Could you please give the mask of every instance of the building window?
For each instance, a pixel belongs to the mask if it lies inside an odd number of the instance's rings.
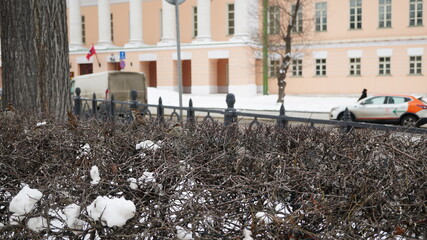
[[[296,59],[298,60],[293,60],[292,63],[292,76],[298,77],[296,76],[302,76],[302,60],[300,59]]]
[[[277,77],[277,75],[280,65],[280,60],[270,60],[269,63],[269,77]]]
[[[82,43],[84,43],[85,45],[86,41],[86,37],[85,22],[85,16],[81,16],[81,20],[82,32]]]
[[[362,1],[360,0],[350,0],[350,29],[361,29],[362,27]]]
[[[280,10],[279,6],[275,5],[277,6],[269,6],[268,19],[268,33],[271,34],[278,34],[280,30]]]
[[[390,75],[391,71],[391,64],[390,57],[380,57],[379,60],[379,75]]]
[[[391,17],[392,11],[392,0],[379,0],[379,28],[389,28],[391,27],[391,23],[392,15]]]
[[[234,4],[229,4],[227,5],[228,11],[227,9],[228,13],[228,35],[232,35],[234,34],[235,26],[234,21],[235,17],[234,10]]]
[[[326,31],[327,29],[327,2],[319,2],[315,4],[316,10],[316,16],[315,21],[316,27],[316,31]]]
[[[297,13],[295,25],[293,27],[292,31],[298,33],[302,32],[303,30],[303,14],[302,5],[300,5]],[[296,5],[292,5],[291,14],[293,14],[295,13]]]
[[[421,26],[423,23],[423,0],[410,0],[409,25],[412,26]]]
[[[197,10],[197,6],[195,7],[193,7],[193,37],[196,37],[198,34],[197,21],[198,23],[197,17],[198,19]]]
[[[110,14],[110,18],[111,32],[111,41],[114,42],[114,35],[113,20],[113,14]]]
[[[422,73],[422,56],[410,56],[409,69],[409,74],[414,75],[421,75]]]
[[[316,59],[316,76],[326,76],[326,59]]]
[[[160,39],[164,38],[163,37],[163,12],[161,8],[160,11],[160,20],[159,18],[160,26]]]
[[[361,74],[361,59],[359,58],[350,58],[350,76],[360,76]]]

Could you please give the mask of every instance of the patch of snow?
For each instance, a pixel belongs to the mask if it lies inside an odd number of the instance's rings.
[[[81,208],[79,205],[72,203],[74,204],[67,205],[64,209],[64,213],[66,217],[66,223],[69,228],[75,230],[83,230],[85,224],[87,223],[82,220],[78,219],[79,215],[80,217]]]
[[[45,122],[40,122],[35,125],[38,127],[48,124]]]
[[[94,220],[100,220],[102,224],[111,227],[116,226],[121,227],[126,224],[126,221],[134,217],[136,210],[135,204],[132,201],[124,199],[123,197],[119,198],[109,198],[105,196],[99,196],[86,208],[90,218]]]
[[[260,219],[262,221],[266,224],[268,224],[272,223],[272,221],[271,217],[270,217],[264,212],[260,212],[256,213],[256,218]]]
[[[244,236],[243,240],[253,240],[252,236],[252,232],[249,230],[245,228],[243,231],[243,238]]]
[[[147,183],[151,182],[154,183],[156,182],[155,176],[154,178],[154,173],[152,172],[144,172],[142,176],[138,179],[138,183],[140,184]]]
[[[192,233],[179,226],[176,226],[177,234],[177,238],[180,240],[193,240]]]
[[[90,152],[90,146],[87,142],[83,147],[82,145],[82,151],[86,152]]]
[[[65,226],[64,219],[66,219],[66,217],[62,210],[58,209],[54,210],[55,209],[49,209],[49,215],[53,217],[51,218],[50,219],[50,229],[54,232],[60,232]]]
[[[155,151],[159,148],[160,148],[159,144],[157,144],[150,140],[146,140],[137,144],[136,145],[136,150],[145,149],[153,150]]]
[[[30,218],[27,223],[27,227],[36,232],[39,232],[45,230],[47,227],[48,226],[47,221],[45,218],[40,216],[41,217],[38,217]]]
[[[43,195],[40,191],[36,189],[32,189],[26,185],[21,190],[11,201],[9,206],[9,210],[14,213],[16,213],[13,215],[21,216],[26,214],[30,212],[34,207],[37,202],[41,199]]]
[[[95,235],[93,239],[91,233],[89,233],[84,236],[83,240],[101,240],[101,237],[100,239],[98,231],[95,231]]]
[[[24,216],[18,215],[15,213],[11,215],[9,219],[9,224],[12,225],[19,225],[19,221],[20,222],[26,217]]]
[[[138,187],[137,180],[134,178],[129,178],[126,180],[130,183],[129,186],[131,189],[136,190]]]
[[[326,95],[317,94],[295,95],[286,94],[284,100],[284,106],[286,111],[306,112],[329,112],[334,106],[343,105],[354,104],[360,95],[359,93],[355,94],[341,95],[336,94]],[[258,94],[253,96],[240,96],[236,97],[236,102],[234,107],[238,110],[258,110],[279,111],[281,104],[277,104],[278,94],[264,95]],[[226,94],[213,94],[205,95],[183,94],[182,101],[184,107],[188,107],[189,100],[192,99],[193,103],[193,107],[208,108],[216,108],[223,109],[227,108],[226,101]],[[148,104],[158,104],[159,97],[161,97],[164,105],[175,106],[179,103],[179,96],[178,92],[149,87],[147,88],[148,96]],[[236,91],[234,94],[239,95]]]
[[[92,166],[91,171],[90,169],[90,174],[92,179],[91,184],[94,185],[98,184],[100,180],[100,175],[99,170],[97,166]]]
[[[90,145],[88,143],[84,144],[81,148],[81,149],[78,150],[79,155],[75,158],[79,159],[89,154],[89,153],[91,149],[90,150]]]

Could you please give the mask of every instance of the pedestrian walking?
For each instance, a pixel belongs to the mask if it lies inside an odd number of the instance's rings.
[[[359,99],[357,100],[359,101],[367,97],[367,89],[363,89],[362,93]]]

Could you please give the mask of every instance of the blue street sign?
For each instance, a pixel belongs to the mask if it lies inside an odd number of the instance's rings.
[[[124,51],[120,51],[120,60],[126,59],[126,55]]]

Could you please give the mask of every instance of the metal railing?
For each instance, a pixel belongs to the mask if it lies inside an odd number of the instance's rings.
[[[350,132],[356,128],[412,133],[423,134],[427,134],[427,129],[419,128],[411,128],[407,127],[356,122],[352,121],[349,110],[346,109],[342,120],[327,120],[286,116],[283,103],[277,115],[250,113],[238,111],[234,108],[235,100],[234,94],[228,93],[226,97],[227,108],[223,110],[219,109],[200,108],[194,107],[190,98],[188,107],[170,106],[163,105],[161,96],[159,100],[158,104],[146,104],[137,102],[137,91],[130,91],[131,102],[116,101],[113,94],[109,100],[97,99],[95,93],[91,98],[84,98],[80,96],[81,90],[76,88],[76,95],[73,99],[73,110],[75,115],[81,118],[95,118],[107,120],[133,121],[131,109],[136,109],[142,115],[151,119],[155,118],[160,123],[166,122],[166,116],[169,116],[169,120],[175,120],[179,122],[183,122],[183,116],[177,113],[181,111],[186,111],[186,122],[194,123],[200,115],[196,117],[196,112],[203,113],[202,120],[215,122],[213,114],[220,116],[226,126],[239,123],[239,117],[253,119],[248,122],[250,128],[261,123],[261,119],[265,120],[274,121],[277,127],[284,128],[288,125],[288,122],[296,122],[309,124],[313,127],[315,124],[322,125],[329,125],[342,128],[344,132]],[[155,116],[151,111],[156,108]],[[169,114],[165,115],[165,110],[169,110]]]

